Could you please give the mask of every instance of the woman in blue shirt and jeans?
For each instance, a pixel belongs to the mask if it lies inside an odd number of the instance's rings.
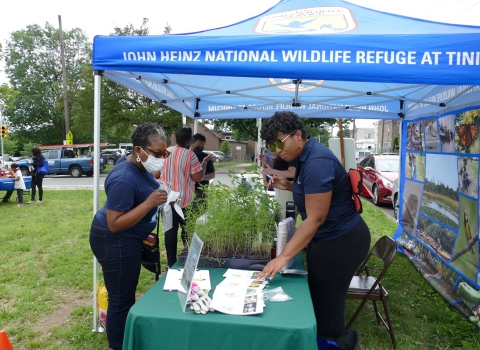
[[[166,136],[162,127],[155,123],[148,122],[137,126],[132,136],[133,150],[131,154],[127,155],[124,161],[118,162],[106,178],[104,186],[107,197],[104,207],[97,212],[92,223],[90,233],[90,246],[95,256],[102,267],[105,284],[108,294],[108,305],[106,330],[110,348],[114,350],[122,350],[124,331],[128,311],[135,302],[135,293],[138,282],[141,266],[141,259],[142,243],[156,227],[156,214],[159,206],[165,203],[167,199],[167,192],[159,189],[159,183],[152,174],[161,171],[165,159],[169,154],[167,148]]]
[[[303,123],[294,112],[277,112],[262,125],[261,136],[271,148],[275,148],[278,155],[287,162],[297,161],[294,181],[289,181],[283,177],[275,176],[270,180],[269,187],[293,191],[293,198],[303,221],[292,238],[279,256],[269,262],[262,272],[261,277],[273,277],[287,262],[307,246],[308,281],[317,324],[317,341],[320,349],[329,349],[326,339],[339,339],[345,332],[344,307],[349,284],[357,269],[366,257],[370,248],[370,230],[356,210],[352,198],[351,186],[346,172],[334,154],[326,147],[312,138],[307,138]]]

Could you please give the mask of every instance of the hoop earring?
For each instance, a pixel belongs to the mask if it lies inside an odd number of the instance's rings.
[[[136,160],[139,164],[141,161],[141,159],[138,154]]]

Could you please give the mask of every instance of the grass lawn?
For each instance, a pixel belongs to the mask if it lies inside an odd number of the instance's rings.
[[[214,166],[216,170],[217,169],[227,167],[234,166],[242,164],[245,164],[249,162],[241,161],[227,161],[225,162],[214,162]]]
[[[92,333],[92,254],[88,242],[89,228],[92,217],[92,190],[46,190],[43,204],[31,204],[18,208],[12,203],[0,203],[0,239],[1,243],[0,284],[0,329],[5,329],[15,349],[109,349],[105,333]],[[404,256],[398,254],[383,283],[392,295],[389,304],[399,349],[480,349],[480,332],[454,310],[432,289]],[[361,333],[362,349],[391,349],[391,344],[388,332],[376,324],[372,308],[369,304],[361,313],[354,326]],[[384,235],[392,235],[397,227],[384,213],[364,201],[364,217],[372,231],[372,243]],[[138,290],[139,297],[154,284],[154,275],[142,268]],[[351,316],[357,301],[348,301],[347,306],[347,319]],[[161,265],[165,264],[164,248]],[[102,191],[101,203],[106,199]]]

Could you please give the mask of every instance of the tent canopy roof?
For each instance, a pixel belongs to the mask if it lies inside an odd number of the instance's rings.
[[[269,117],[277,110],[294,109],[301,117],[395,119],[404,116],[408,119],[447,113],[452,110],[479,105],[480,98],[480,47],[480,27],[443,24],[378,12],[339,0],[283,0],[262,14],[230,26],[196,33],[162,36],[136,36],[132,37],[98,36],[94,38],[93,69],[104,72],[105,77],[191,117],[195,116],[212,119]]]

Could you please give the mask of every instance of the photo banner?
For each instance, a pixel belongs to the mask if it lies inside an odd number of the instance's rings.
[[[401,169],[399,227],[395,235],[401,251],[406,255],[424,277],[447,301],[473,324],[480,328],[480,280],[479,257],[479,209],[480,106],[472,109],[462,110],[438,117],[426,118],[403,122],[402,129]]]

